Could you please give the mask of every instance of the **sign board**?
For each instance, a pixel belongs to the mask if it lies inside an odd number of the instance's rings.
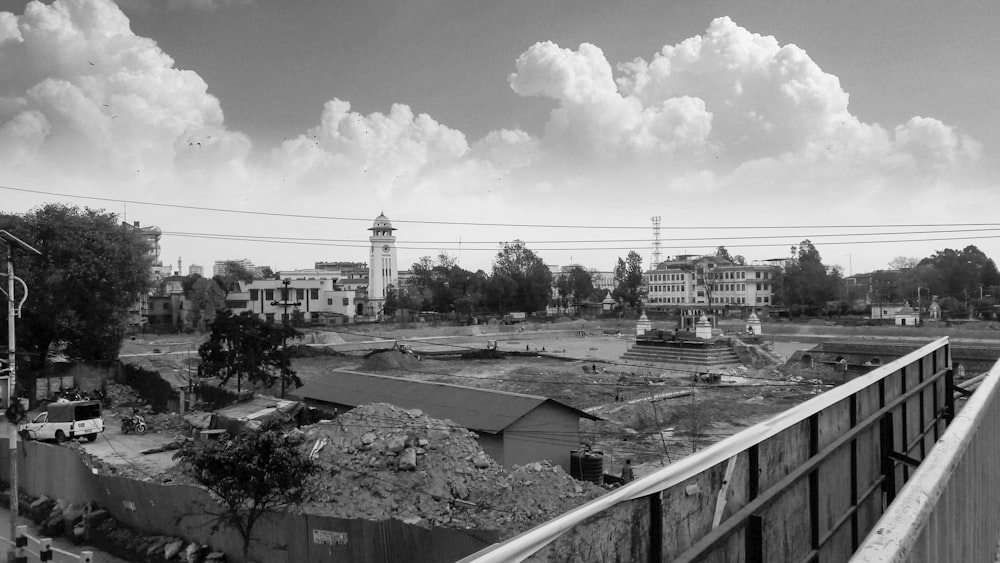
[[[313,538],[313,542],[317,544],[338,545],[348,545],[348,535],[344,532],[338,532],[327,530],[313,529],[312,532]]]

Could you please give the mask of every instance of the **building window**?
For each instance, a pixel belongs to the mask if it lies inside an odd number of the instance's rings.
[[[759,279],[761,278],[761,273],[762,272],[758,271],[756,273],[755,271],[756,278]]]
[[[301,301],[305,299],[305,290],[303,289],[296,289],[296,300]]]
[[[319,298],[319,289],[317,288],[312,288],[308,291],[310,291],[310,299],[313,300],[318,300]]]
[[[275,319],[275,314],[273,313],[266,313],[265,316],[266,323],[273,324]]]
[[[310,316],[312,321],[318,321],[319,319],[319,313],[317,312],[311,312]]]
[[[342,302],[345,307],[349,306],[349,298],[344,297]]]
[[[333,301],[333,299],[332,298],[328,298],[328,303],[326,304],[331,305],[332,305]]]
[[[274,290],[272,289],[268,289],[264,290],[264,299],[268,301],[272,301],[274,298]]]
[[[770,302],[769,301],[769,297],[768,296],[764,296],[763,298],[763,302],[766,303]]]
[[[756,300],[757,303],[761,303],[762,301],[762,299],[759,295],[758,297],[757,295]]]
[[[250,292],[250,300],[253,301],[257,301],[259,298],[259,290],[257,289],[251,289]]]
[[[762,284],[758,283],[756,285],[756,289],[757,291],[761,291],[762,289]]]

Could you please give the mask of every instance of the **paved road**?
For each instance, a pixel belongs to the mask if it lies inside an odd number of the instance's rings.
[[[53,538],[54,556],[54,561],[58,563],[68,563],[80,560],[60,552],[60,550],[74,554],[78,554],[82,551],[87,550],[93,552],[93,563],[129,563],[124,560],[89,546],[78,546],[62,538]],[[0,562],[7,563],[7,551],[9,547],[8,538],[10,534],[10,512],[7,508],[0,510],[0,554]],[[18,524],[28,525],[28,535],[34,538],[41,538],[39,528],[31,521],[23,517],[18,517]],[[29,551],[37,554],[38,544],[29,539],[28,546]],[[38,561],[37,557],[29,556],[29,561]]]

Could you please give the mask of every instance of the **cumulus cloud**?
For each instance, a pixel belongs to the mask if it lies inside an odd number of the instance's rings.
[[[177,164],[196,157],[217,167],[237,162],[251,147],[248,138],[223,126],[223,114],[218,99],[208,93],[207,84],[195,73],[174,68],[174,61],[149,39],[134,35],[124,14],[109,0],[58,0],[50,5],[34,2],[28,4],[23,15],[0,13],[0,146],[17,149],[0,153],[0,165],[24,178],[39,179],[55,174],[87,176],[110,182],[136,183],[142,177],[173,178],[184,171]]]
[[[726,180],[752,171],[756,179],[767,170],[783,186],[817,185],[818,178],[844,185],[874,175],[890,179],[927,177],[950,173],[975,163],[981,151],[977,142],[934,119],[915,118],[889,132],[878,124],[864,123],[849,112],[849,98],[837,77],[822,70],[802,48],[745,30],[726,16],[712,21],[705,33],[664,47],[649,60],[638,58],[617,66],[617,75],[599,47],[584,43],[574,51],[546,41],[533,45],[516,60],[516,71],[509,76],[510,87],[519,95],[545,97],[555,101],[541,144],[541,152],[585,157],[602,168],[608,160],[628,164],[637,175],[644,166],[673,176],[669,186],[727,185]],[[802,182],[788,180],[800,173]]]

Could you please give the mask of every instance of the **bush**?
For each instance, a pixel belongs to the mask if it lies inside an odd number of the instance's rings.
[[[151,407],[154,413],[160,413],[168,410],[168,404],[173,395],[173,390],[170,384],[161,378],[158,372],[149,370],[130,364],[122,365],[122,382],[134,388],[142,400]]]

